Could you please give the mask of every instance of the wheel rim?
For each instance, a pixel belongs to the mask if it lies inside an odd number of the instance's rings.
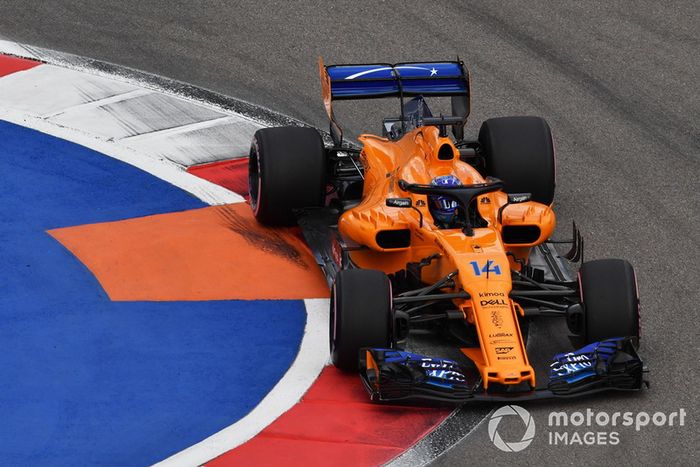
[[[394,313],[393,300],[393,286],[391,280],[387,279],[389,286],[389,311],[388,315],[389,323],[389,336],[387,336],[388,348],[396,348],[396,325]]]
[[[329,342],[330,352],[332,355],[335,351],[336,323],[336,318],[337,312],[336,308],[337,304],[336,295],[336,286],[334,283],[331,293],[330,303],[329,330]]]
[[[255,140],[251,148],[249,156],[248,173],[248,179],[250,202],[251,207],[256,215],[259,207],[260,186],[261,182],[260,171],[260,163],[257,148],[257,143]]]

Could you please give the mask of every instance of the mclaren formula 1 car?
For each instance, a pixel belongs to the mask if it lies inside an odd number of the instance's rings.
[[[327,66],[319,62],[324,103],[330,122],[329,143],[313,128],[283,127],[260,129],[254,136],[249,159],[250,203],[257,221],[270,226],[299,225],[331,288],[330,345],[333,364],[344,371],[359,371],[373,401],[424,400],[459,403],[482,400],[515,400],[573,396],[606,390],[639,390],[644,386],[644,369],[637,351],[639,335],[639,303],[634,270],[626,260],[608,259],[583,262],[583,241],[576,225],[562,255],[551,238],[554,228],[555,161],[549,124],[539,117],[504,117],[485,120],[476,140],[464,139],[464,128],[470,109],[470,77],[462,61]],[[547,386],[536,388],[536,373],[528,357],[525,328],[531,319],[551,315],[565,319],[573,341],[583,348],[553,356]],[[361,148],[345,142],[331,105],[335,100],[399,97],[401,114],[384,119],[381,135],[360,135]],[[434,333],[459,348],[461,358],[434,358],[405,351],[407,339],[415,331]],[[425,99],[448,97],[452,115],[433,115]]]

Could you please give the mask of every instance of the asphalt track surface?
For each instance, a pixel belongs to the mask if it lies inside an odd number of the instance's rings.
[[[538,425],[538,435],[530,447],[519,454],[497,452],[489,440],[485,423],[436,461],[437,466],[478,463],[571,464],[631,463],[698,464],[698,362],[697,311],[700,300],[698,274],[700,259],[699,131],[700,97],[697,78],[700,72],[697,3],[689,1],[669,4],[658,2],[428,2],[408,5],[404,3],[213,1],[204,3],[155,1],[71,1],[53,2],[0,0],[0,37],[95,58],[163,75],[266,106],[325,129],[315,60],[320,55],[329,63],[406,61],[461,57],[471,69],[473,81],[472,115],[466,133],[475,135],[484,118],[506,115],[541,115],[549,121],[555,136],[557,151],[557,209],[563,236],[574,218],[586,239],[586,258],[623,257],[635,264],[642,298],[643,328],[642,351],[651,369],[652,389],[637,396],[604,396],[556,404],[563,410],[673,412],[683,407],[687,412],[685,427],[619,428],[621,443],[616,446],[550,446],[544,431],[551,404],[527,405]],[[568,346],[562,323],[537,326],[530,346],[549,354]],[[378,116],[365,103],[355,112],[345,105],[338,114],[352,135],[362,130],[379,131]],[[523,428],[506,426],[516,438]]]

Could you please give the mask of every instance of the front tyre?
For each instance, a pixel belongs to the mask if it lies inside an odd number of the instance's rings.
[[[603,259],[584,263],[580,268],[579,276],[582,304],[584,309],[585,329],[585,343],[590,343],[616,337],[640,337],[639,301],[634,270],[629,262],[619,259]]]
[[[330,325],[330,350],[333,364],[342,371],[358,371],[359,351],[362,347],[389,348],[393,346],[393,320],[391,286],[387,275],[381,271],[358,269],[340,270],[336,277],[331,296]]]
[[[251,207],[258,222],[272,226],[290,226],[296,224],[294,211],[302,208],[323,206],[326,182],[326,157],[323,142],[318,132],[314,128],[292,127],[261,128],[254,134],[249,157],[249,190]]]

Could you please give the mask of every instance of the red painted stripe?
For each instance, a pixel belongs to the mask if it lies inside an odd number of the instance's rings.
[[[248,199],[248,181],[247,177],[248,165],[248,160],[246,157],[237,159],[221,161],[188,167],[187,171],[192,174],[209,181],[224,187]]]
[[[0,55],[0,77],[4,76],[20,71],[26,70],[32,68],[41,64],[41,62],[10,56],[4,55]]]
[[[431,431],[450,414],[450,410],[442,408],[422,408],[375,404],[370,402],[357,374],[344,374],[332,367],[327,367],[300,402],[247,443],[209,462],[208,466],[250,465],[263,466],[297,466],[320,465],[349,466],[374,466],[384,464],[403,452]]]

